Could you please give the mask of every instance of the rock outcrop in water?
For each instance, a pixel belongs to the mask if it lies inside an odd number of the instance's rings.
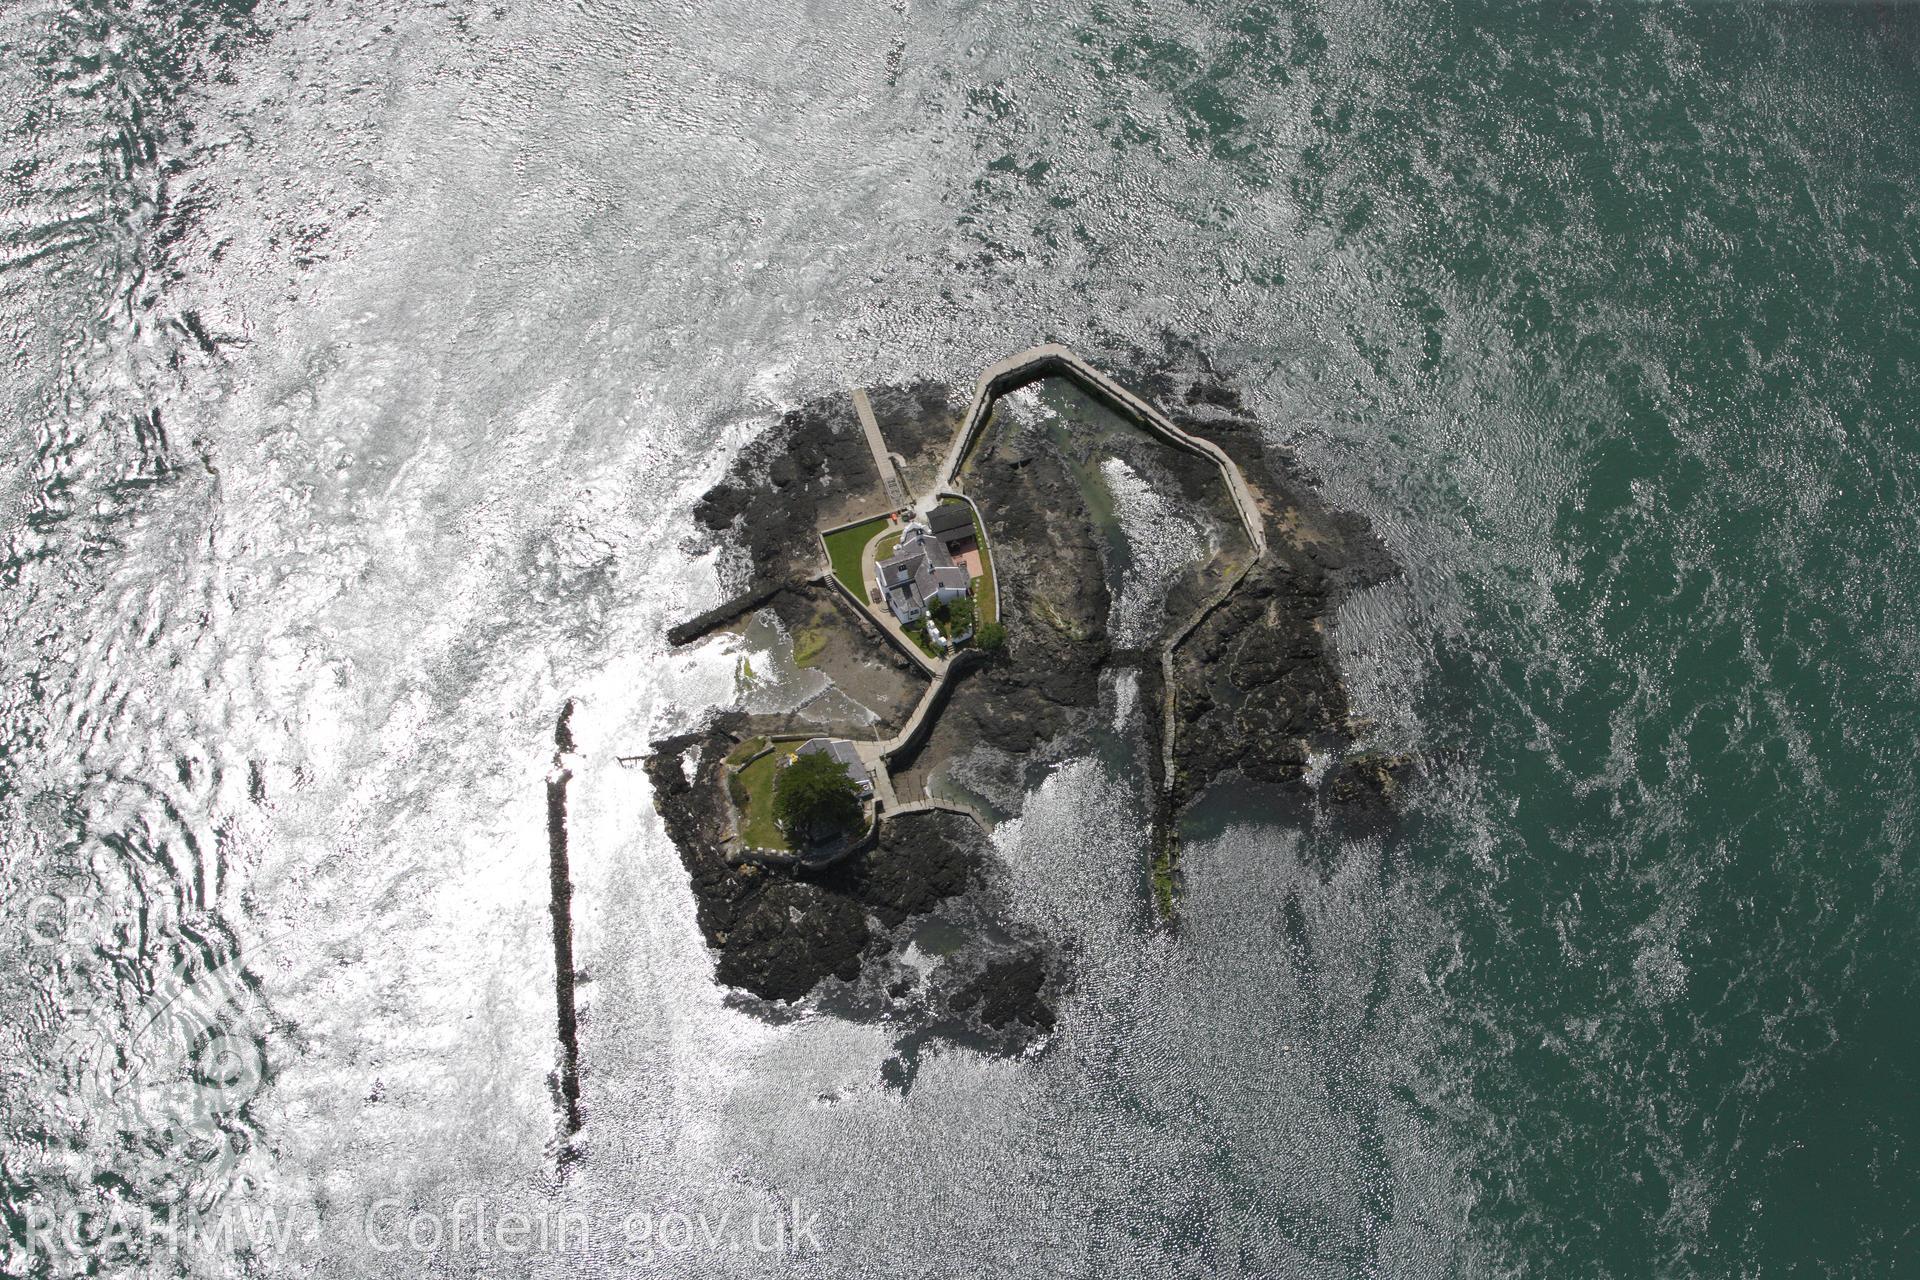
[[[733,463],[726,479],[709,491],[694,508],[695,521],[746,554],[750,580],[742,589],[758,589],[812,578],[818,550],[817,529],[867,513],[850,505],[879,482],[875,467],[851,408],[842,397],[812,401],[784,415],[774,430],[750,444]]]
[[[966,485],[981,509],[997,568],[1006,647],[956,681],[929,738],[893,769],[922,783],[935,763],[985,751],[1009,769],[1004,792],[1022,794],[1021,761],[1049,759],[1086,728],[1100,702],[1103,671],[1132,666],[1148,699],[1162,696],[1161,648],[1172,638],[1170,717],[1142,715],[1163,830],[1215,780],[1233,774],[1372,813],[1385,811],[1407,762],[1353,751],[1354,726],[1326,630],[1343,595],[1394,571],[1364,520],[1326,508],[1286,455],[1270,451],[1233,391],[1208,375],[1181,385],[1162,372],[1140,382],[1178,426],[1225,449],[1256,494],[1268,550],[1255,561],[1243,537],[1237,565],[1203,564],[1170,586],[1154,644],[1120,649],[1107,632],[1112,603],[1101,535],[1091,522],[1066,444],[1036,432],[988,432],[972,452]],[[840,1012],[886,1017],[913,1035],[952,1034],[1015,1048],[1051,1028],[1064,967],[1049,944],[1008,923],[984,833],[962,816],[920,813],[883,822],[877,847],[817,871],[730,860],[724,848],[732,824],[721,761],[744,738],[778,730],[777,719],[728,713],[699,733],[658,743],[648,763],[658,805],[692,880],[720,982],[775,1002],[828,991]],[[834,400],[803,405],[745,453],[695,511],[703,526],[732,542],[748,603],[787,602],[775,613],[791,627],[827,590],[798,584],[820,568],[816,529],[873,511],[879,477],[852,413]],[[874,410],[911,486],[929,485],[959,418],[946,390],[925,384],[872,392]],[[1240,527],[1215,461],[1165,448],[1145,468],[1172,480],[1175,505],[1211,510],[1217,527]],[[901,960],[916,920],[972,921],[966,943],[927,977]],[[1172,777],[1163,777],[1162,733],[1173,726]],[[1170,886],[1171,842],[1159,854]]]
[[[646,764],[656,803],[692,880],[701,932],[717,955],[716,980],[771,1001],[796,1001],[832,979],[839,985],[837,1005],[852,1016],[884,1016],[904,1033],[917,1029],[967,1035],[1006,1049],[1021,1048],[1034,1032],[1052,1028],[1059,976],[1043,942],[1007,919],[996,890],[988,845],[979,827],[961,815],[930,811],[885,823],[878,846],[821,869],[730,862],[722,848],[729,824],[719,770],[747,718],[723,715],[704,731],[657,742]],[[954,955],[925,975],[902,957],[914,924],[936,916],[964,941]],[[987,973],[1018,973],[1017,989],[1000,994],[980,1008]]]
[[[1329,635],[1335,610],[1348,594],[1390,578],[1398,569],[1363,517],[1327,507],[1289,454],[1268,448],[1260,424],[1246,415],[1238,393],[1207,375],[1178,392],[1165,375],[1150,379],[1177,424],[1220,445],[1258,488],[1269,537],[1268,552],[1233,593],[1198,624],[1174,657],[1176,774],[1169,792],[1176,812],[1225,773],[1306,791],[1310,753],[1319,750],[1335,760],[1322,795],[1336,804],[1377,809],[1389,802],[1411,761],[1352,751],[1356,728]]]
[[[572,889],[568,843],[567,791],[572,775],[565,760],[574,750],[571,722],[575,705],[570,699],[562,708],[555,725],[553,767],[547,779],[547,821],[550,881],[550,914],[555,976],[557,1024],[560,1060],[551,1084],[562,1111],[565,1136],[576,1134],[582,1126],[577,1009],[577,978],[573,952]]]

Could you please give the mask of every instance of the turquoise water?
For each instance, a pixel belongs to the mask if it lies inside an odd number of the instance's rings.
[[[528,1258],[526,1274],[754,1273],[753,1255],[665,1256],[611,1243],[632,1210],[754,1209],[795,1195],[827,1215],[819,1274],[1906,1276],[1920,1270],[1914,857],[1920,387],[1920,10],[1907,6],[1209,3],[1006,7],[709,5],[13,6],[0,15],[7,172],[0,311],[17,355],[4,367],[5,699],[0,701],[7,1270],[36,1266],[35,1222],[222,1205],[276,1213],[300,1231],[253,1262],[220,1242],[167,1253],[147,1234],[53,1250],[52,1272],[155,1262],[159,1274],[421,1274],[424,1251],[369,1243],[369,1206],[482,1200],[590,1220],[599,1251]],[[664,651],[662,627],[720,594],[724,570],[686,542],[687,514],[722,462],[786,402],[921,375],[965,386],[984,361],[1054,337],[1123,374],[1169,334],[1195,342],[1336,500],[1370,515],[1407,574],[1349,605],[1340,628],[1360,709],[1426,763],[1400,831],[1357,835],[1234,793],[1188,845],[1184,928],[1172,939],[1142,928],[1138,780],[1096,758],[1063,761],[1001,838],[1017,912],[1069,944],[1078,984],[1048,1055],[1015,1063],[929,1050],[905,1096],[883,1085],[886,1034],[821,1016],[760,1020],[713,991],[685,885],[628,757],[732,694],[733,656]],[[557,1175],[542,800],[557,706],[578,698],[570,794],[588,1156]],[[446,1248],[433,1265],[485,1275],[499,1259]],[[205,1004],[174,998],[212,973],[238,975]]]
[[[1920,1192],[1915,1064],[1914,673],[1915,291],[1913,10],[1717,10],[1692,15],[1541,10],[1435,32],[1432,66],[1397,95],[1353,95],[1347,147],[1305,179],[1341,233],[1393,243],[1401,324],[1353,336],[1394,398],[1377,406],[1388,422],[1438,402],[1470,422],[1421,474],[1464,523],[1478,563],[1431,566],[1457,584],[1459,613],[1434,648],[1439,668],[1422,711],[1436,774],[1404,854],[1431,879],[1460,943],[1441,980],[1451,1008],[1448,1061],[1475,1064],[1460,1084],[1484,1223],[1517,1258],[1579,1274],[1900,1274],[1920,1264],[1910,1223]],[[1481,469],[1495,435],[1510,501],[1531,527],[1519,534],[1450,472]],[[1461,333],[1463,312],[1495,335],[1513,363],[1488,365],[1485,336]]]

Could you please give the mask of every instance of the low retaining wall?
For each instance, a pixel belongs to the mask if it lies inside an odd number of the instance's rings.
[[[921,746],[937,721],[959,677],[972,666],[983,660],[985,655],[977,648],[960,649],[949,662],[946,670],[936,681],[916,710],[914,718],[883,752],[881,758],[884,763],[890,763],[896,756],[910,755]]]
[[[825,855],[804,856],[788,850],[775,850],[752,846],[741,846],[735,856],[735,861],[788,868],[815,869],[827,867],[855,854],[868,851],[877,846],[882,816],[877,810],[865,833],[855,840]]]
[[[822,528],[817,531],[822,538],[829,535],[840,532],[879,520],[884,520],[898,511],[884,511],[876,514],[864,516],[835,525]]]
[[[937,678],[939,673],[916,647],[873,619],[868,605],[856,597],[836,575],[829,570],[821,579],[830,584],[844,600],[853,606],[871,626],[895,648],[927,676]]]

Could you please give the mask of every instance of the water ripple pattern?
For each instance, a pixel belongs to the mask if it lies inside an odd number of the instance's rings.
[[[0,480],[0,1202],[7,1274],[416,1275],[1911,1275],[1920,1136],[1913,1068],[1920,547],[1914,542],[1920,10],[1898,6],[1447,6],[1197,3],[979,5],[473,0],[434,5],[21,0],[2,9]],[[632,758],[743,698],[739,647],[666,648],[662,631],[734,587],[737,566],[695,534],[692,505],[784,405],[920,376],[965,385],[989,359],[1056,340],[1119,374],[1159,368],[1170,409],[1215,375],[1333,502],[1367,514],[1407,571],[1329,620],[1380,740],[1423,761],[1403,824],[1360,833],[1239,786],[1191,816],[1181,931],[1150,927],[1138,697],[1102,709],[1101,748],[1063,757],[998,837],[1016,910],[1064,943],[1075,980],[1050,1049],[1029,1060],[930,1050],[905,1093],[884,1077],[891,1037],[805,1007],[771,1016],[714,987],[683,873]],[[573,701],[567,804],[584,1126],[561,1172],[544,814],[554,718]],[[1178,512],[1121,514],[1183,546]],[[736,1233],[780,1217],[778,1260]],[[511,1259],[496,1251],[505,1214],[528,1220]]]

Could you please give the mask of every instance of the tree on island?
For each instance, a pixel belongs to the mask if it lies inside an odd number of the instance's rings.
[[[930,619],[938,628],[945,642],[951,647],[963,643],[962,638],[972,629],[974,622],[974,605],[969,597],[958,597],[951,599],[936,600],[929,608]]]
[[[798,755],[777,773],[774,784],[773,812],[776,821],[795,847],[825,841],[857,826],[864,813],[858,789],[845,766],[824,753]]]
[[[992,651],[1000,649],[1005,644],[1006,634],[1004,625],[997,622],[982,622],[976,629],[975,642],[982,650]]]

